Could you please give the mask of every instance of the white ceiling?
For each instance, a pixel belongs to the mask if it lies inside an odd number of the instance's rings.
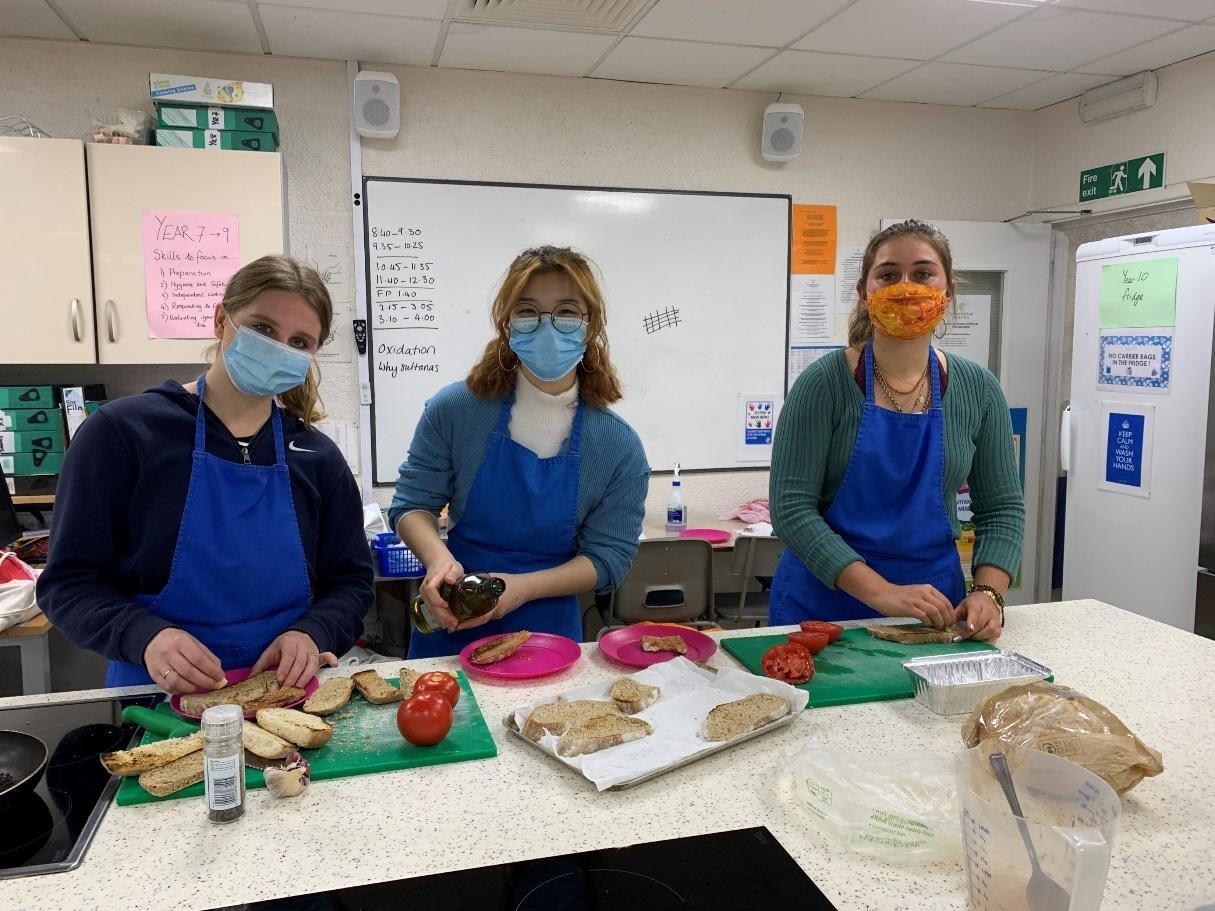
[[[1116,77],[1160,67],[1215,50],[1215,0],[892,0],[0,0],[0,35],[175,48],[599,78],[656,83],[956,105],[1033,110],[1062,101]]]

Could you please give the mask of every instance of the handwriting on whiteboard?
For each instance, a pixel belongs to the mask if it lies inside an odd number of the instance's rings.
[[[369,227],[371,271],[369,293],[372,325],[376,333],[373,360],[377,377],[394,380],[406,378],[415,373],[438,373],[440,368],[439,346],[435,342],[435,333],[444,328],[438,294],[442,291],[435,264],[427,252],[427,241],[422,228],[407,225],[377,224]]]
[[[148,337],[166,339],[210,338],[213,334],[215,306],[221,301],[228,281],[240,266],[238,216],[233,213],[164,211],[144,211],[143,216],[143,241]]]

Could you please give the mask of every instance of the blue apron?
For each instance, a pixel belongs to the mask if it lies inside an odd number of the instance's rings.
[[[463,512],[447,538],[448,549],[468,572],[526,573],[557,567],[576,556],[576,524],[584,405],[579,401],[567,452],[545,459],[509,438],[508,427],[514,394],[503,404]],[[582,640],[582,623],[576,594],[532,600],[499,619],[464,631],[424,634],[413,628],[407,658],[412,659],[456,654],[468,643],[487,636],[525,629],[565,636],[577,642]]]
[[[866,399],[853,450],[843,482],[824,518],[828,525],[879,574],[891,584],[931,584],[955,606],[965,597],[964,579],[943,496],[945,436],[938,369],[931,369],[932,408],[927,414],[905,414],[876,406],[872,345],[864,349]],[[832,621],[875,618],[882,615],[840,589],[832,589],[818,580],[788,547],[782,555],[771,586],[769,624],[784,625],[811,619]],[[936,365],[936,352],[929,348],[930,363]]]
[[[272,423],[277,461],[271,467],[231,462],[205,452],[204,379],[199,377],[191,476],[169,578],[159,595],[136,595],[136,600],[148,605],[151,612],[195,636],[217,656],[226,670],[250,667],[276,637],[286,630],[311,606],[311,588],[294,506],[279,409],[272,403]],[[106,678],[107,687],[153,683],[143,664],[110,661]]]

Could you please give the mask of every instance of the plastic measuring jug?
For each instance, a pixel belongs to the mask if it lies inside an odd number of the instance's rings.
[[[1120,798],[1108,784],[1084,767],[1055,755],[990,739],[960,755],[956,761],[962,833],[970,908],[976,911],[1097,911],[1101,902],[1121,806]],[[989,763],[991,753],[1004,753],[1025,820],[1017,819]],[[1044,894],[1057,896],[1059,901],[1046,908],[1031,899]],[[1049,877],[1060,889],[1041,890],[1043,877]]]

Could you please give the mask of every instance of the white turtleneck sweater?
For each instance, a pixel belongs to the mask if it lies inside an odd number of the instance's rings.
[[[524,377],[520,371],[517,379],[514,402],[511,410],[508,429],[511,439],[534,452],[541,458],[549,458],[558,454],[571,432],[578,400],[578,386],[577,381],[570,389],[556,395],[551,395],[539,389]]]

